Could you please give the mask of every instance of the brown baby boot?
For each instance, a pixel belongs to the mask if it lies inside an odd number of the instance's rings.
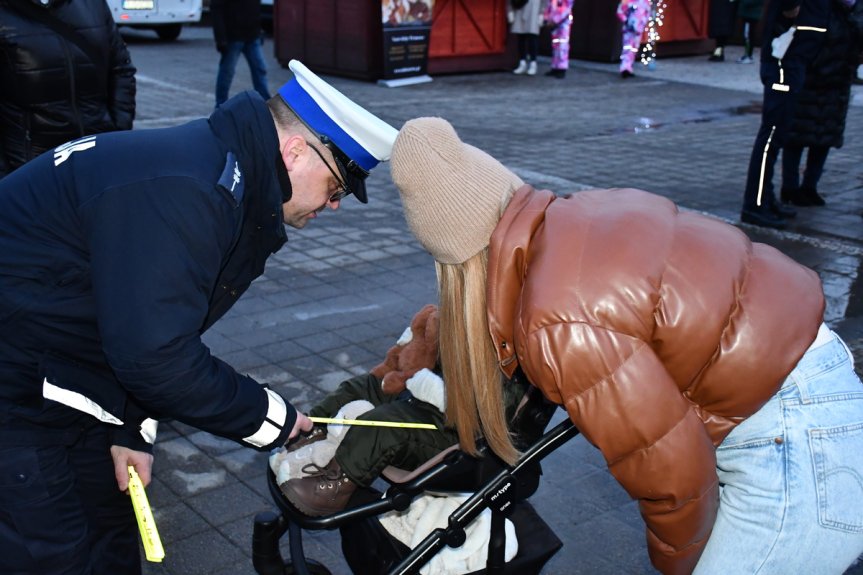
[[[303,467],[302,472],[309,474],[305,477],[290,479],[281,485],[281,489],[289,501],[301,512],[309,516],[322,516],[332,514],[344,509],[357,486],[342,471],[337,461],[333,459],[324,468],[312,463]]]

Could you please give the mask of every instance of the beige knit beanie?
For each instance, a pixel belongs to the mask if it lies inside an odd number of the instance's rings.
[[[407,222],[412,232],[427,251],[440,263],[449,264],[463,263],[486,247],[505,207],[502,203],[509,191],[517,189],[523,185],[522,180],[485,152],[462,142],[451,125],[445,119],[428,117],[414,119],[406,122],[397,135],[391,157],[391,171],[393,180],[399,189]]]

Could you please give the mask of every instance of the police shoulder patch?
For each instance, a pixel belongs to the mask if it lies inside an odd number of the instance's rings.
[[[225,165],[217,184],[227,190],[234,198],[238,206],[242,203],[244,192],[244,177],[241,171],[237,158],[232,152],[228,152]]]

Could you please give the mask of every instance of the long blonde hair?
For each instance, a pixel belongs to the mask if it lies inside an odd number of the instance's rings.
[[[519,454],[513,444],[505,416],[503,389],[503,376],[498,367],[497,356],[489,332],[486,305],[488,247],[462,264],[436,264],[440,301],[439,309],[440,323],[440,354],[447,394],[446,422],[457,430],[462,449],[473,455],[477,455],[476,440],[482,435],[493,452],[509,464],[514,463]]]

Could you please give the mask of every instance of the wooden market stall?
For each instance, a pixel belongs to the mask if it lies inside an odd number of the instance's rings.
[[[299,59],[318,72],[372,80],[380,79],[384,73],[385,46],[384,39],[386,27],[382,16],[395,5],[430,6],[430,33],[427,43],[427,74],[461,73],[508,69],[514,67],[517,57],[515,38],[508,33],[506,0],[276,0],[274,15],[274,41],[276,58],[284,67],[292,59]],[[620,50],[620,25],[615,15],[618,0],[576,0],[574,5],[570,57],[611,62],[618,60]],[[667,0],[660,44],[656,50],[660,56],[708,52],[713,43],[707,38],[708,0]],[[544,53],[548,53],[549,41],[545,31],[541,45]]]

